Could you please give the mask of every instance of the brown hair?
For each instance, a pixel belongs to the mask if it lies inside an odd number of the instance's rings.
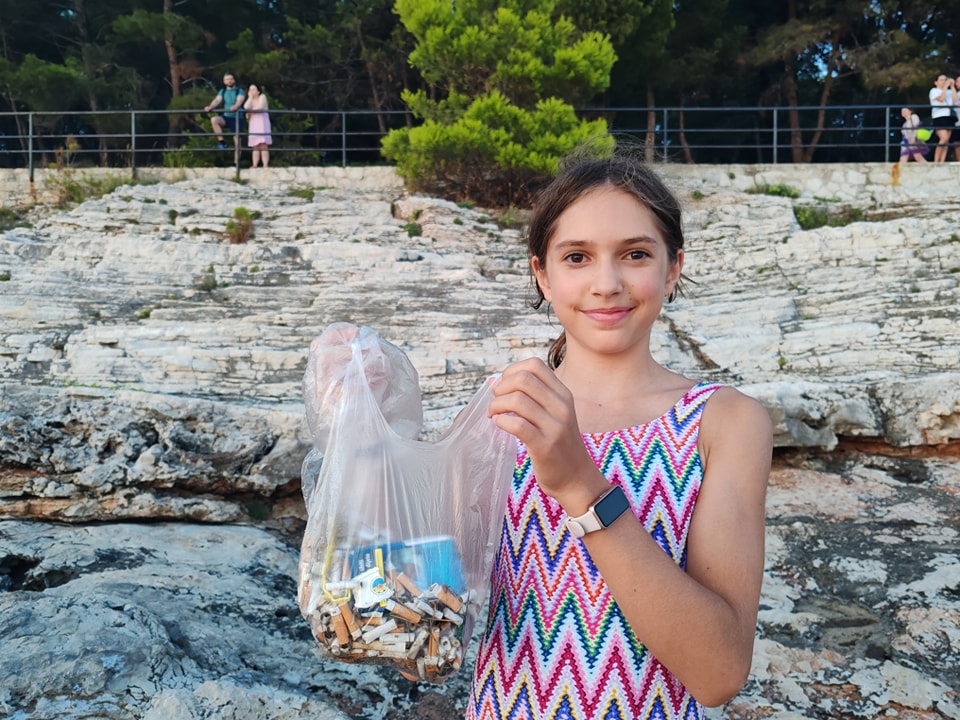
[[[602,187],[614,188],[630,194],[651,211],[667,246],[670,260],[675,263],[684,245],[681,207],[677,199],[657,175],[632,154],[617,150],[612,156],[604,158],[572,156],[563,164],[558,175],[538,195],[534,203],[533,212],[527,231],[528,258],[536,257],[541,267],[545,267],[548,245],[555,232],[558,218],[571,204],[590,191]],[[548,354],[548,365],[555,370],[562,361],[565,353],[566,334],[562,332],[551,345]],[[531,269],[531,280],[536,297],[531,303],[532,308],[539,309],[546,299]],[[683,294],[680,280],[667,300],[673,301],[677,294]]]

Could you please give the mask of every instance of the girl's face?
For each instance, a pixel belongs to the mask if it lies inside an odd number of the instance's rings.
[[[649,209],[630,194],[614,188],[597,188],[580,197],[559,216],[542,265],[535,256],[532,260],[532,269],[546,300],[550,302],[567,335],[568,353],[576,348],[610,355],[649,348],[650,331],[660,312],[665,298],[676,286],[682,269],[683,251],[673,262],[654,216]]]
[[[258,86],[254,84],[251,84],[248,89],[248,94],[253,97],[256,97],[260,95],[260,92]]]

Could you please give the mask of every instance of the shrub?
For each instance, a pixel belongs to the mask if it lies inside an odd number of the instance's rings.
[[[106,175],[102,177],[97,177],[84,173],[78,174],[73,168],[65,168],[47,177],[45,184],[55,192],[55,204],[60,207],[81,203],[87,200],[101,197],[124,185],[130,184],[130,179],[117,175]]]
[[[242,206],[234,209],[234,218],[226,222],[226,230],[231,243],[237,244],[246,242],[254,237],[253,230],[253,221],[261,215],[257,212],[253,212]]]
[[[611,69],[616,57],[608,37],[596,32],[581,32],[547,0],[536,4],[536,11],[518,0],[459,0],[452,8],[448,0],[396,0],[395,11],[416,42],[408,62],[417,67],[432,89],[402,93],[402,98],[421,125],[394,129],[382,141],[382,154],[394,162],[409,188],[459,201],[470,200],[486,206],[526,205],[537,188],[556,173],[559,160],[584,142],[598,138],[597,153],[610,153],[614,144],[604,120],[580,120],[573,109],[609,87]]]
[[[0,207],[0,232],[23,224],[21,211],[12,208]]]

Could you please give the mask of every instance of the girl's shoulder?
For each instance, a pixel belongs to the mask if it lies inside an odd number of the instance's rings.
[[[732,437],[743,436],[759,436],[772,437],[772,422],[768,411],[759,401],[732,386],[726,385],[716,385],[710,394],[708,403],[705,399],[701,420],[700,433],[703,443],[726,442]]]

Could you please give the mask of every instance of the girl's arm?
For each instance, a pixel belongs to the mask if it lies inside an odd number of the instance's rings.
[[[676,675],[698,701],[709,706],[722,704],[741,690],[750,669],[764,558],[764,501],[771,460],[772,434],[769,417],[760,404],[731,388],[720,388],[706,404],[701,421],[700,448],[705,474],[688,536],[686,573],[678,567],[631,513],[625,513],[608,528],[584,536],[583,542],[634,632],[654,656]],[[507,368],[494,388],[495,398],[490,407],[496,424],[524,442],[530,453],[538,482],[572,516],[581,515],[610,486],[588,455],[577,426],[572,396],[540,361],[526,361]]]

